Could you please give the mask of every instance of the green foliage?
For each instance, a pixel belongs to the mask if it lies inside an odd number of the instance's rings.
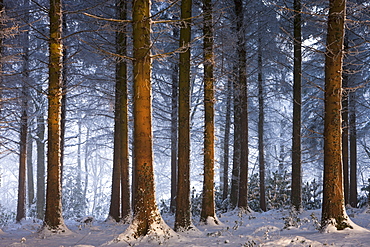
[[[76,172],[71,169],[66,169],[65,174],[64,181],[62,202],[63,208],[63,215],[66,219],[73,218],[78,218],[82,217],[86,215],[86,208],[87,202],[85,198],[83,198],[82,184],[76,176]]]
[[[370,178],[369,178],[367,183],[363,185],[363,188],[362,186],[361,191],[364,191],[366,194],[366,196],[360,196],[358,200],[359,204],[359,207],[363,207],[369,205],[370,207]]]
[[[11,222],[15,221],[15,216],[16,216],[15,212],[13,212],[9,211],[0,204],[0,227],[6,226],[9,222]]]
[[[315,179],[311,182],[307,182],[303,185],[302,192],[302,204],[305,210],[312,210],[321,208],[321,204],[322,184],[317,183]]]

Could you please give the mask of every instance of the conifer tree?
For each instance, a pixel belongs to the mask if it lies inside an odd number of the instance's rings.
[[[329,11],[327,25],[327,35],[325,59],[325,96],[324,139],[324,177],[322,215],[322,225],[323,229],[329,225],[333,225],[339,230],[351,227],[346,214],[344,204],[343,174],[342,159],[342,151],[341,147],[342,143],[342,119],[341,115],[342,85],[343,51],[344,35],[344,23],[346,11],[346,0],[329,0]]]

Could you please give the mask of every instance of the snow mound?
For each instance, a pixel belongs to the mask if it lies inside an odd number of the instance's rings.
[[[323,244],[319,242],[310,240],[305,238],[305,237],[300,236],[296,236],[292,238],[290,237],[284,237],[280,239],[272,241],[266,243],[265,242],[263,246],[287,246],[292,247],[296,246],[319,247],[323,246]]]
[[[61,235],[65,236],[66,235],[70,235],[74,233],[71,231],[63,224],[64,225],[60,225],[57,229],[53,229],[46,225],[42,227],[38,233],[39,237],[43,239],[46,238],[57,235]]]
[[[121,234],[113,240],[108,242],[106,245],[109,245],[120,242],[124,242],[132,246],[138,243],[143,244],[147,243],[153,246],[155,245],[159,245],[163,244],[167,242],[171,239],[180,239],[180,235],[174,231],[164,222],[161,217],[157,222],[158,223],[153,223],[150,227],[148,232],[145,236],[137,238],[135,237],[135,233],[137,229],[137,225],[134,221],[126,230],[126,231]]]
[[[280,228],[279,228],[275,226],[269,225],[265,225],[267,226],[258,227],[253,233],[253,235],[258,235],[262,233],[265,234],[269,232],[273,232],[280,231]]]

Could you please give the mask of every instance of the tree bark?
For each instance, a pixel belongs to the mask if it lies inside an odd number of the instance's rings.
[[[181,19],[182,19],[180,31],[180,39],[179,46],[183,49],[179,56],[179,65],[178,116],[178,151],[177,188],[176,203],[175,226],[175,231],[179,231],[188,230],[191,225],[190,198],[190,92],[191,88],[190,75],[190,63],[191,55],[190,51],[191,31],[192,0],[182,0],[181,5]]]
[[[301,42],[301,0],[294,0],[294,30],[293,34],[294,38],[293,42],[294,52],[293,79],[293,126],[292,149],[292,173],[291,196],[291,201],[294,208],[299,211],[302,207],[302,175],[301,152],[301,84],[302,65]]]
[[[238,206],[240,209],[247,210],[248,208],[248,189],[247,185],[248,177],[248,157],[249,153],[248,146],[248,102],[247,98],[248,96],[246,68],[246,54],[245,41],[244,18],[244,8],[242,0],[234,0],[235,7],[236,21],[237,42],[238,60],[238,81],[237,85],[238,87],[237,91],[238,103],[238,107],[241,109],[234,113],[234,115],[240,112],[240,122],[236,123],[240,125],[239,133],[235,133],[239,136],[240,148],[239,182],[238,201]],[[235,129],[236,132],[239,129]]]
[[[200,222],[207,223],[209,218],[214,220],[217,224],[215,213],[214,188],[214,147],[215,143],[214,141],[215,137],[214,130],[214,104],[215,100],[214,95],[214,78],[213,74],[214,60],[214,53],[213,49],[214,39],[212,6],[213,8],[212,0],[203,0],[203,12],[204,16],[203,31],[204,39],[203,43],[204,65],[204,102],[205,116],[204,139],[204,176],[203,183],[202,204]]]
[[[351,92],[350,94],[350,98],[349,102],[350,106],[349,125],[350,131],[350,178],[349,185],[350,183],[349,190],[349,202],[352,207],[357,207],[357,139],[356,116],[356,92]]]
[[[66,229],[62,215],[61,190],[61,110],[62,104],[61,100],[62,96],[62,92],[63,48],[61,34],[62,36],[62,5],[61,0],[50,0],[50,12],[49,10],[50,26],[49,55],[49,77],[48,100],[48,142],[47,165],[47,179],[46,202],[46,206],[44,223],[44,227],[56,232],[63,231]]]
[[[133,67],[134,89],[134,149],[134,175],[135,179],[134,184],[134,213],[133,226],[135,226],[134,233],[135,238],[146,235],[153,225],[161,220],[155,200],[153,161],[153,156],[152,143],[153,139],[152,130],[152,103],[151,72],[151,59],[150,54],[151,42],[150,38],[151,30],[150,7],[150,0],[137,0],[133,2],[133,40],[134,58]]]
[[[129,217],[131,209],[130,204],[129,170],[129,151],[128,144],[129,146],[128,133],[128,113],[127,78],[127,65],[125,60],[121,59],[117,61],[116,68],[116,87],[115,110],[115,120],[114,143],[113,176],[112,174],[112,189],[110,209],[109,215],[118,222],[121,218],[125,221]],[[123,25],[118,27],[119,29],[116,34],[116,51],[118,55],[126,56],[126,48],[127,44],[126,33],[126,27]],[[121,0],[117,0],[116,6],[118,19],[126,20],[127,18],[126,2]]]
[[[342,96],[342,77],[343,55],[344,23],[346,8],[346,0],[329,0],[329,11],[327,33],[327,50],[325,54],[325,90],[324,147],[324,176],[323,195],[322,218],[322,226],[324,230],[329,225],[333,225],[339,230],[350,227],[344,205],[343,175],[342,158],[342,121],[341,114],[342,106],[341,102]]]

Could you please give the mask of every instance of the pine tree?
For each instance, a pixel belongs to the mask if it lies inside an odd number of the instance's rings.
[[[322,219],[322,225],[323,229],[329,225],[333,225],[339,230],[350,227],[344,205],[343,176],[341,140],[342,134],[341,102],[342,96],[342,76],[343,58],[344,24],[346,9],[346,0],[329,0],[329,13],[327,25],[327,50],[325,54],[325,115],[324,119],[325,123],[324,130],[324,175],[323,196]]]
[[[49,9],[50,27],[49,54],[49,70],[48,107],[48,142],[47,165],[47,179],[46,202],[46,206],[44,222],[44,227],[56,232],[65,231],[66,227],[64,224],[62,213],[61,194],[61,170],[60,147],[61,143],[60,139],[61,125],[61,108],[62,86],[62,62],[63,58],[62,31],[62,5],[61,0],[50,0],[50,11]]]
[[[293,206],[296,210],[300,210],[302,207],[302,188],[301,153],[301,106],[302,102],[301,97],[301,81],[302,67],[301,28],[301,0],[294,0],[294,24],[293,39],[294,54],[293,77],[293,126],[292,149],[292,170],[291,201]]]
[[[191,26],[192,6],[192,0],[183,0],[181,3],[181,20],[182,20],[180,32],[180,41],[179,45],[182,49],[179,62],[179,88],[178,92],[179,96],[178,121],[178,168],[177,172],[178,176],[177,183],[176,209],[175,222],[175,231],[186,230],[191,226],[190,199],[190,86],[190,56]]]
[[[214,155],[215,149],[214,144],[215,146],[214,138],[215,140],[214,127],[214,104],[215,100],[214,95],[214,77],[213,73],[214,65],[214,50],[213,52],[214,39],[212,5],[213,7],[212,0],[203,0],[203,12],[204,16],[203,31],[204,39],[203,43],[204,65],[204,102],[205,116],[204,139],[204,168],[203,191],[202,195],[201,222],[207,223],[208,218],[213,219],[217,223],[218,223],[215,216],[214,173],[215,158]]]

